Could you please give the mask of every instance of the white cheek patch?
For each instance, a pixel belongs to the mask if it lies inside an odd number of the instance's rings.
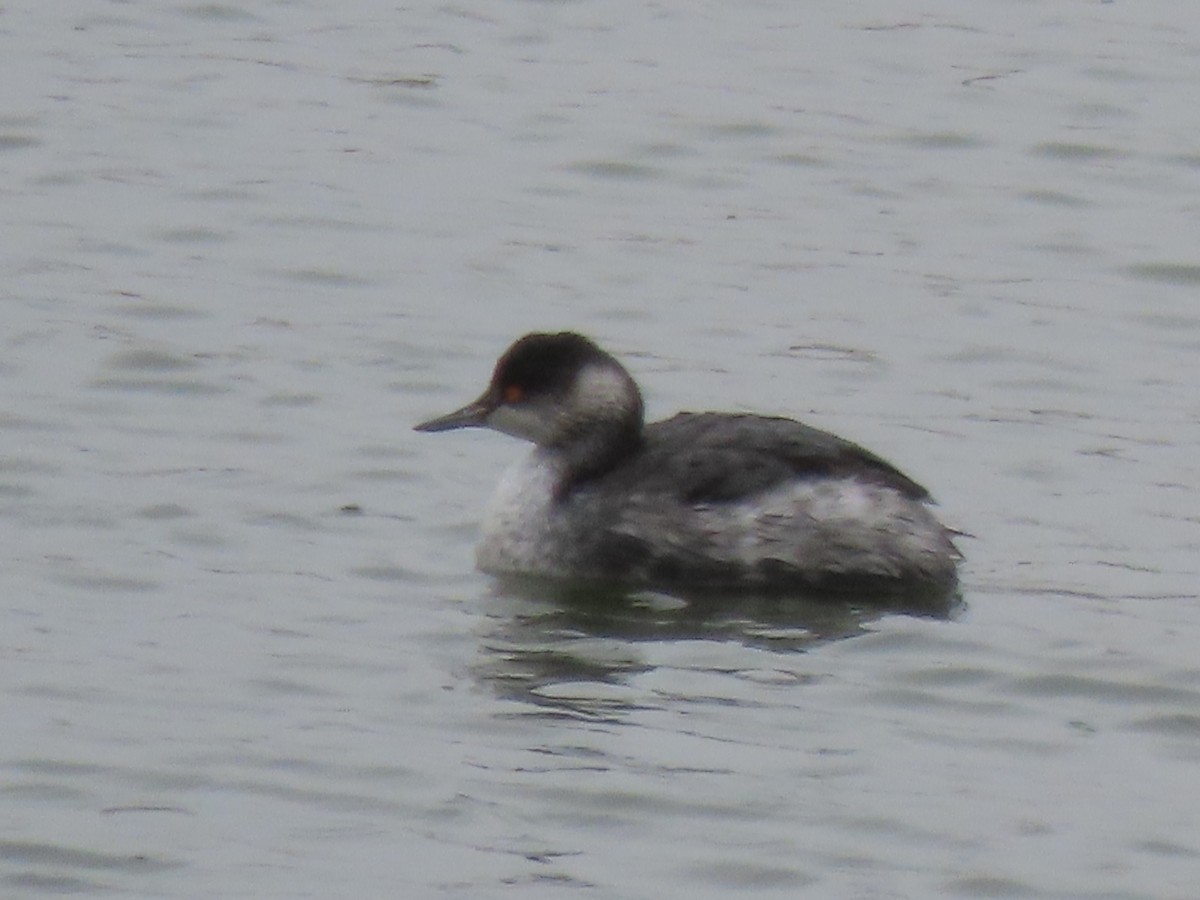
[[[630,386],[628,377],[610,366],[594,365],[587,365],[579,373],[572,387],[569,403],[575,409],[593,411],[599,413],[624,409],[629,404]]]
[[[509,405],[498,406],[487,418],[487,426],[492,429],[511,436],[531,441],[538,444],[550,442],[554,434],[553,417],[546,415],[546,410],[533,404]]]
[[[562,440],[566,432],[573,427],[605,424],[621,418],[631,405],[631,383],[624,373],[609,366],[587,365],[576,375],[570,391],[565,397],[540,396],[520,402],[501,404],[488,417],[485,424],[491,429],[544,446],[552,445]]]

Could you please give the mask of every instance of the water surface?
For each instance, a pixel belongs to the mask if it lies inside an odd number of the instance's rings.
[[[598,898],[770,896],[1193,898],[1200,855],[1197,454],[1200,257],[1195,246],[1200,15],[1179,4],[1153,3],[700,4],[514,3],[41,4],[0,13],[0,159],[5,229],[0,337],[0,503],[3,585],[0,885],[14,897],[69,893],[156,897],[588,896]],[[410,425],[477,395],[497,354],[522,331],[568,327],[587,332],[629,362],[656,418],[682,408],[741,409],[798,416],[872,447],[935,491],[943,518],[965,530],[964,607],[943,618],[747,599],[715,610],[644,597],[606,607],[505,590],[470,568],[481,504],[520,446],[496,434],[414,435]]]

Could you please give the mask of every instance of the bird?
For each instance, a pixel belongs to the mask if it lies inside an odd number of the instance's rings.
[[[491,574],[703,592],[779,592],[879,594],[956,591],[961,555],[953,540],[960,533],[942,524],[930,510],[930,492],[880,456],[844,438],[789,418],[733,412],[686,412],[646,425],[641,390],[624,365],[586,336],[565,332],[525,334],[500,355],[483,395],[459,409],[414,426],[420,433],[482,427],[532,442],[534,450],[505,473],[485,511],[476,557],[478,569]]]

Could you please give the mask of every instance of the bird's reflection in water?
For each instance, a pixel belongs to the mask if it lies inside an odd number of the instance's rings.
[[[683,595],[518,578],[498,581],[488,602],[492,626],[483,637],[476,675],[500,696],[533,704],[541,715],[594,719],[615,718],[634,708],[629,692],[619,690],[632,676],[655,669],[647,644],[692,641],[775,654],[791,654],[867,632],[869,625],[885,615],[904,614],[946,619],[963,608],[958,592],[934,596],[890,598],[838,595]],[[722,666],[709,660],[696,666],[709,671]],[[762,652],[752,658],[762,665]]]

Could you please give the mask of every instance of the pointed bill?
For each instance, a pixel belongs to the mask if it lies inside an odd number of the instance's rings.
[[[434,418],[414,426],[414,430],[422,432],[437,432],[470,427],[486,427],[488,418],[494,410],[494,405],[491,401],[489,395],[486,394],[475,401],[457,410],[442,416]]]

